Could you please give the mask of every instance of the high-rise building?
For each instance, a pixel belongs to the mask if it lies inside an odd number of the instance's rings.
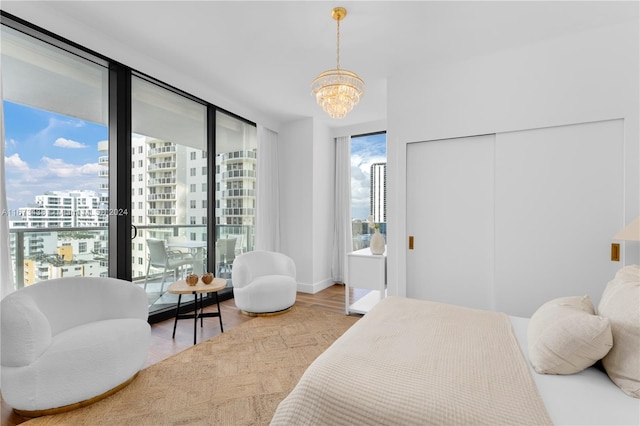
[[[109,216],[105,213],[108,206],[98,192],[89,190],[72,190],[70,191],[49,191],[44,194],[35,196],[35,203],[30,206],[18,208],[18,215],[20,219],[12,222],[11,226],[19,228],[44,228],[87,227],[98,227],[107,226]]]
[[[167,241],[174,236],[184,236],[189,240],[206,241],[207,211],[207,152],[175,143],[137,135],[132,142],[132,195],[131,206],[132,224],[138,227],[141,240],[132,245],[133,266],[132,271],[134,278],[144,276],[147,264],[147,249],[144,241],[148,238],[157,238]]]
[[[370,170],[370,213],[373,217],[374,222],[381,223],[386,223],[386,163],[372,163]]]
[[[216,220],[218,225],[237,226],[254,226],[255,206],[256,164],[256,149],[235,151],[221,154],[216,157],[216,210]]]

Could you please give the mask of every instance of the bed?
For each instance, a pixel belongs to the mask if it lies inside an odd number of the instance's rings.
[[[463,424],[574,424],[587,425],[640,424],[640,400],[624,394],[601,368],[593,366],[575,374],[567,375],[538,374],[534,371],[527,354],[527,332],[529,319],[435,302],[387,296],[312,363],[294,389],[279,405],[271,422],[272,426],[315,424],[347,425],[364,424],[389,425]]]

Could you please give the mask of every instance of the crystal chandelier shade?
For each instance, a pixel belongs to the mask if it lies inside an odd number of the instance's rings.
[[[312,82],[311,87],[317,102],[329,116],[335,119],[340,119],[344,117],[357,105],[364,93],[365,84],[361,78],[355,73],[351,71],[341,69],[339,57],[340,47],[340,22],[346,15],[346,9],[340,7],[332,9],[332,16],[337,22],[337,48],[336,52],[337,64],[336,69],[328,70],[323,72]]]
[[[312,83],[312,90],[316,97],[317,103],[333,118],[340,119],[347,115],[360,100],[364,90],[364,83],[357,74],[350,71],[338,69],[333,69],[321,73]]]

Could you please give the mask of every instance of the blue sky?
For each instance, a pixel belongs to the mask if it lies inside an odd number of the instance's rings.
[[[104,179],[98,177],[98,172],[103,168],[98,163],[98,157],[105,154],[98,152],[98,142],[107,140],[108,130],[106,126],[25,106],[4,101],[5,127],[5,158],[7,186],[8,209],[15,209],[34,203],[34,196],[53,190],[72,190],[83,189],[98,190],[100,183],[105,183]],[[386,133],[351,138],[352,212],[353,218],[366,219],[369,214],[370,168],[371,164],[377,162],[386,162]]]
[[[52,190],[66,190],[83,189],[98,190],[100,183],[104,183],[104,179],[98,177],[98,171],[103,167],[98,165],[98,157],[105,154],[98,153],[98,142],[107,140],[108,131],[106,126],[93,123],[5,101],[3,105],[5,118],[5,158],[8,207],[14,209],[33,203],[36,195]]]

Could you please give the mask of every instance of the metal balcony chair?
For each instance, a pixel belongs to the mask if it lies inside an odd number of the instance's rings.
[[[182,235],[178,236],[169,236],[166,241],[170,244],[176,244],[185,243],[189,241],[186,236]],[[191,250],[189,248],[183,247],[176,247],[171,249],[185,254],[192,254]]]
[[[231,274],[232,266],[236,256],[236,238],[229,238],[227,239],[217,239],[216,244],[217,258],[219,259],[217,267],[218,270],[216,276],[221,277],[225,276],[230,278]]]
[[[156,268],[163,268],[162,282],[161,287],[161,294],[163,291],[166,278],[166,273],[169,269],[174,271],[174,279],[177,280],[178,271],[182,266],[189,265],[193,265],[194,261],[194,257],[190,254],[178,251],[168,250],[167,249],[163,240],[150,238],[146,240],[149,252],[147,272],[146,271],[144,286],[146,292],[147,282],[149,275],[149,271],[152,266]]]

